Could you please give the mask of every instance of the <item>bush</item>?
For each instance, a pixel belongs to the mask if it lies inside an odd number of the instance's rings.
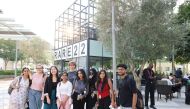
[[[0,73],[0,75],[14,75],[15,71],[16,70],[1,70]],[[20,75],[21,71],[19,70],[17,70],[17,75]]]

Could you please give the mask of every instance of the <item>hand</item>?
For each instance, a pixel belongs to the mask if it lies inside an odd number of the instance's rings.
[[[64,100],[60,102],[62,103],[60,104],[65,105],[66,104],[66,100]]]
[[[44,95],[42,95],[41,98],[42,101],[44,101]]]
[[[99,105],[98,101],[97,103],[96,101],[95,107],[98,107]]]
[[[82,95],[80,95],[79,98],[81,100],[85,97]]]
[[[114,108],[118,107],[117,106],[116,102],[111,102],[111,106]]]
[[[18,85],[14,87],[16,88],[14,89],[19,89],[21,87]]]
[[[50,104],[51,102],[50,103],[50,99],[51,98],[47,97],[47,103]]]
[[[94,75],[90,75],[89,78],[91,79],[93,76]]]

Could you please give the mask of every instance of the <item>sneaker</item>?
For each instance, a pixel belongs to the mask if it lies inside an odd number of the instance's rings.
[[[145,106],[145,109],[149,109],[149,107],[147,106]]]
[[[151,105],[150,108],[157,109],[157,108]]]

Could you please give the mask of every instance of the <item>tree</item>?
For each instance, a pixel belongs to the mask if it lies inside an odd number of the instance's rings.
[[[181,33],[183,29],[181,25],[175,25],[175,15],[173,12],[173,10],[176,5],[176,0],[143,0],[140,3],[139,0],[117,0],[116,3],[115,15],[116,21],[116,32],[117,30],[116,39],[116,46],[117,62],[129,64],[130,66],[130,70],[134,75],[136,66],[140,66],[140,74],[141,76],[146,62],[153,62],[156,67],[156,60],[161,59],[165,56],[168,56],[172,50],[172,46],[178,44],[181,39],[183,35]],[[111,47],[111,34],[109,31],[111,24],[111,5],[109,0],[99,1],[97,17],[97,23],[99,39],[108,47]]]
[[[176,46],[177,51],[176,52],[175,61],[178,63],[189,63],[190,61],[190,48],[189,50],[190,44],[190,22],[189,24],[190,18],[190,2],[186,2],[179,7],[179,11],[177,16],[176,19],[178,21],[176,21],[178,25],[183,25],[185,26],[184,30],[184,34],[185,34],[182,40],[180,40],[181,43]]]
[[[141,3],[137,0],[117,0],[116,3],[115,15],[116,21],[116,27],[117,33],[116,37],[117,59],[118,62],[127,63],[133,66],[137,63],[143,64],[149,61],[156,62],[157,59],[161,59],[165,56],[169,54],[172,46],[172,44],[176,44],[176,40],[180,39],[180,33],[181,27],[173,24],[173,19],[175,15],[173,13],[173,9],[176,5],[176,0],[143,0]],[[110,0],[103,0],[98,2],[97,25],[98,25],[99,39],[105,44],[110,46],[106,46],[110,48],[111,40],[110,42],[111,37],[111,33],[109,31],[111,24],[111,7]]]
[[[15,41],[11,40],[5,40],[1,39],[0,42],[0,57],[3,58],[5,66],[5,71],[7,66],[7,65],[9,61],[15,61],[15,56],[16,50],[15,52],[16,48],[15,49],[16,44]],[[18,60],[24,59],[23,58],[23,54],[21,53],[19,53],[17,61]]]
[[[25,60],[28,64],[32,59],[33,62],[37,64],[38,63],[44,64],[48,64],[51,57],[50,55],[49,57],[49,51],[51,51],[51,47],[49,43],[37,37],[33,37],[33,38],[27,41],[22,41],[20,44],[20,49],[22,53],[23,51],[25,58],[26,56]]]

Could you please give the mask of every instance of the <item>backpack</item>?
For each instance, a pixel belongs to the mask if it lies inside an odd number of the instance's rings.
[[[8,92],[9,96],[12,92],[14,88],[11,87],[11,85],[10,83],[8,90]],[[19,79],[18,84],[20,84],[22,77],[20,75]]]
[[[137,100],[136,109],[144,109],[144,105],[143,96],[140,90],[138,88],[137,90]],[[129,85],[128,85],[130,90],[132,91],[131,87],[130,87],[130,82],[132,78],[129,76],[127,80],[127,84],[129,84]]]
[[[141,92],[137,89],[137,101],[136,108],[139,109],[144,109],[144,105],[143,96]]]

